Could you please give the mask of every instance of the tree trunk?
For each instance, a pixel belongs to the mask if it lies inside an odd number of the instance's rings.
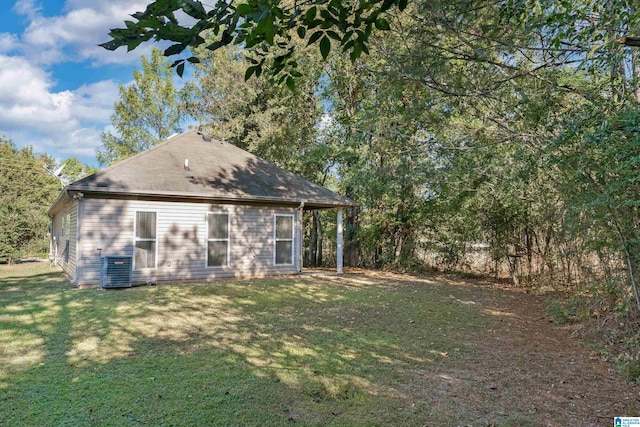
[[[635,298],[637,309],[640,314],[640,293],[638,289],[638,285],[636,277],[636,269],[633,261],[631,252],[629,248],[629,242],[626,238],[620,226],[616,221],[616,226],[624,254],[627,267],[627,271],[629,280],[632,287],[633,293]]]
[[[631,54],[631,58],[633,74],[632,78],[635,85],[635,95],[636,101],[640,103],[640,60],[638,57],[639,53],[638,53],[637,49],[634,49]]]

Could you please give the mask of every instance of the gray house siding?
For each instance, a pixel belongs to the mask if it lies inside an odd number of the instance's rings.
[[[82,202],[79,242],[80,253],[79,266],[81,284],[100,283],[100,256],[119,255],[134,256],[135,240],[134,232],[136,212],[156,212],[156,268],[134,269],[133,282],[194,279],[211,279],[223,277],[260,276],[296,273],[300,246],[298,228],[301,224],[298,210],[294,208],[227,204],[84,198]],[[229,213],[229,265],[222,267],[206,267],[207,240],[207,213]],[[274,265],[274,218],[276,214],[294,214],[294,265]]]
[[[76,277],[77,249],[78,205],[77,200],[67,200],[61,207],[52,217],[52,255],[57,263],[73,281]]]

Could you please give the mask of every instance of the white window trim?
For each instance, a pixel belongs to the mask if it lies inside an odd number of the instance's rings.
[[[231,229],[230,225],[231,219],[231,213],[227,211],[211,211],[206,213],[206,223],[205,248],[205,268],[212,269],[221,269],[230,266],[230,241]],[[226,264],[221,266],[208,266],[208,256],[209,252],[208,247],[208,243],[211,241],[227,241],[227,257]],[[215,238],[209,238],[209,219],[210,215],[227,215],[228,222],[227,227],[227,239]]]
[[[273,234],[274,238],[273,251],[273,262],[274,266],[290,266],[294,265],[295,261],[295,221],[294,214],[274,214],[273,226],[274,226]],[[276,247],[278,241],[291,241],[291,263],[286,263],[278,264],[276,261]],[[277,217],[290,217],[292,222],[291,233],[291,239],[277,238]]]
[[[134,243],[133,248],[133,270],[142,271],[156,270],[158,263],[158,222],[159,216],[158,211],[154,210],[137,210],[134,212],[133,225],[133,239]],[[137,268],[135,264],[136,254],[135,255],[137,241],[155,241],[155,255],[154,259],[155,263],[154,267]],[[155,218],[156,222],[155,239],[143,238],[136,238],[137,226],[137,213],[153,213],[157,216]]]
[[[70,211],[62,216],[62,220],[61,233],[63,238],[69,239],[70,235],[71,221],[70,222],[71,215]]]
[[[68,265],[71,259],[70,253],[70,239],[71,217],[71,212],[68,212],[62,215],[62,222],[61,231],[62,237],[61,241],[62,247],[62,258],[61,262]],[[76,257],[78,252],[76,251]]]

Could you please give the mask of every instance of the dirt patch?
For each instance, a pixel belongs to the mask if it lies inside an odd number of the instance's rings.
[[[554,325],[544,311],[544,297],[530,293],[526,290],[478,279],[464,280],[451,276],[414,276],[385,273],[370,273],[369,278],[417,283],[433,281],[465,289],[462,293],[449,295],[454,304],[475,306],[486,321],[479,327],[463,334],[473,354],[457,366],[445,366],[428,380],[430,384],[436,384],[436,392],[422,393],[425,398],[436,398],[444,411],[456,410],[462,419],[475,419],[473,425],[541,425],[556,426],[573,425],[588,426],[611,425],[615,416],[636,416],[640,414],[640,391],[638,386],[627,382],[610,363],[604,360],[576,338],[574,326]],[[406,386],[417,387],[417,382]],[[412,390],[410,394],[416,395],[417,390]]]

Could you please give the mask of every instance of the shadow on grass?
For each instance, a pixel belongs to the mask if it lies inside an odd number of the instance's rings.
[[[0,349],[5,366],[0,373],[0,421],[2,425],[26,424],[59,425],[279,425],[296,422],[308,425],[407,425],[477,423],[486,421],[487,411],[458,396],[472,381],[456,374],[461,367],[478,362],[469,337],[482,333],[493,320],[484,315],[482,304],[476,304],[468,289],[424,281],[376,279],[359,275],[351,277],[293,278],[217,282],[205,285],[181,285],[138,288],[117,292],[51,287],[37,295],[28,295],[32,286],[25,282],[21,287],[26,298],[2,304]],[[501,420],[520,425],[535,424],[532,417],[518,413]],[[471,384],[472,393],[477,400],[487,389]],[[493,298],[494,290],[481,289],[485,298]]]
[[[337,419],[366,420],[372,416],[390,423],[413,415],[412,401],[404,385],[420,370],[443,363],[448,355],[465,349],[465,344],[447,339],[451,319],[475,316],[471,311],[441,318],[440,310],[423,311],[419,303],[427,297],[399,287],[394,295],[376,284],[334,280],[323,284],[316,279],[280,279],[138,288],[123,292],[73,290],[60,286],[43,289],[32,282],[61,283],[52,272],[24,278],[9,276],[0,285],[26,297],[2,299],[2,347],[5,366],[1,373],[0,384],[5,397],[0,404],[0,421],[5,424],[19,421],[58,424],[106,424],[149,423],[189,424],[188,420],[217,424],[280,424],[291,419],[313,424],[327,424]]]
[[[10,276],[0,279],[0,292],[23,291],[33,289],[38,289],[44,285],[53,284],[58,284],[62,285],[68,283],[68,281],[61,273],[56,271],[57,272],[41,273],[26,277],[22,276]]]

